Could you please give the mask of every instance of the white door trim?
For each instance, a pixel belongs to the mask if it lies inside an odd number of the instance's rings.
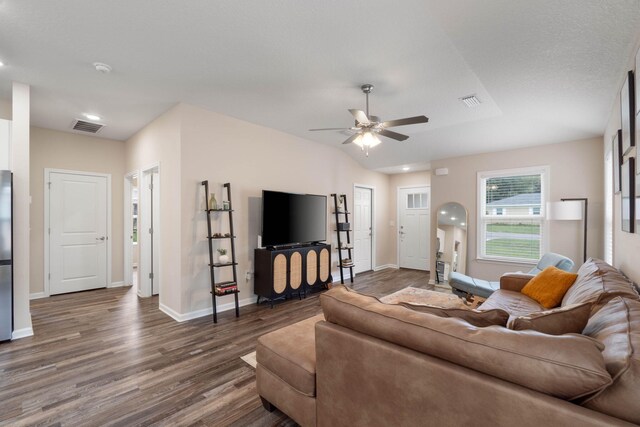
[[[396,244],[396,255],[397,265],[399,269],[401,263],[400,256],[400,249],[399,226],[400,222],[401,200],[401,190],[423,188],[427,188],[429,193],[429,206],[428,211],[430,215],[431,213],[432,202],[431,197],[431,185],[410,185],[406,186],[398,186],[396,192],[397,196],[396,209]],[[431,260],[429,260],[429,274],[430,270]],[[431,236],[429,236],[429,240],[431,240]],[[430,256],[431,259],[431,253]]]
[[[376,240],[377,232],[375,219],[376,215],[376,210],[375,206],[376,198],[376,187],[370,185],[354,183],[353,186],[353,190],[351,200],[351,208],[353,212],[354,207],[355,197],[354,199],[355,189],[358,187],[372,190],[371,191],[371,230],[372,234],[371,245],[371,266],[373,271],[375,271],[377,266],[376,259]],[[354,271],[354,278],[356,275]]]
[[[44,168],[44,227],[43,231],[44,235],[44,258],[43,281],[44,297],[50,297],[50,282],[49,278],[50,270],[50,235],[48,231],[50,227],[50,199],[49,186],[51,173],[59,173],[76,175],[105,177],[107,181],[107,263],[107,287],[111,286],[112,274],[112,215],[112,202],[111,179],[111,174],[97,173],[93,172],[48,168]]]

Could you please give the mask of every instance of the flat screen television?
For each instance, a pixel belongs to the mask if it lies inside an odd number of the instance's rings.
[[[300,194],[263,190],[262,205],[262,245],[267,247],[300,244],[325,241],[327,225],[327,197],[320,195]]]

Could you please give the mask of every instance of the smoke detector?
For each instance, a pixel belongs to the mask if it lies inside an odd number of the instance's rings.
[[[98,62],[94,63],[93,64],[93,65],[97,71],[101,73],[106,74],[110,73],[112,71],[112,67],[107,64]]]

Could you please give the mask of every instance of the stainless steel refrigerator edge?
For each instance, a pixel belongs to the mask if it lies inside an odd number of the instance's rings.
[[[0,341],[11,340],[13,329],[13,289],[12,228],[12,216],[13,212],[12,197],[12,172],[0,169]]]

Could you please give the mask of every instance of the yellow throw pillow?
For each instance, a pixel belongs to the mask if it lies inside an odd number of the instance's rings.
[[[553,266],[546,268],[532,279],[522,288],[521,293],[535,300],[547,309],[557,307],[561,302],[565,294],[575,281],[578,275],[573,273],[566,272]]]

